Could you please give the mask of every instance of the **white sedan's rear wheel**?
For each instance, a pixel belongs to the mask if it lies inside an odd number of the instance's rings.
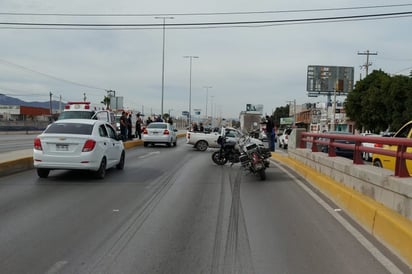
[[[99,169],[96,171],[95,176],[98,179],[104,179],[106,172],[106,159],[104,156],[103,159],[101,161]]]
[[[38,167],[37,172],[38,176],[41,178],[47,178],[49,174],[50,170],[49,169],[39,168]]]
[[[121,157],[118,164],[116,166],[117,169],[122,170],[124,169],[125,161],[125,152],[123,151],[121,155]]]

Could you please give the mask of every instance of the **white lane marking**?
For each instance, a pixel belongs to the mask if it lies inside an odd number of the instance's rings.
[[[141,159],[147,158],[152,156],[155,155],[160,154],[160,151],[153,151],[155,152],[151,152],[147,154],[140,156],[138,157]]]
[[[55,263],[46,273],[47,274],[52,274],[59,273],[59,271],[69,262],[65,261],[59,261]]]
[[[330,213],[339,223],[361,243],[371,254],[373,256],[391,273],[395,274],[402,274],[403,272],[391,261],[384,255],[369,241],[356,229],[338,213],[324,201],[315,193],[308,187],[292,174],[287,170],[279,164],[275,163],[279,168],[289,176],[301,187],[316,201]]]

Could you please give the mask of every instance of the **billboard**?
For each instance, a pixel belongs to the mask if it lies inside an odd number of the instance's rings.
[[[319,95],[329,95],[336,91],[338,95],[345,95],[349,92],[353,90],[354,80],[354,67],[330,66],[309,65],[307,71],[307,91],[309,97],[315,97]]]
[[[253,105],[255,104],[246,104],[246,111],[256,111],[260,113],[261,114],[263,114],[263,105],[261,104]]]
[[[294,123],[294,117],[282,117],[284,118],[280,118],[280,125],[290,125]]]

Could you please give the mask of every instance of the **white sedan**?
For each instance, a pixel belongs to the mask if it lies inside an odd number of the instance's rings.
[[[123,143],[118,137],[115,130],[109,123],[100,120],[84,119],[66,119],[64,120],[59,120],[51,124],[39,135],[34,139],[33,160],[38,176],[42,178],[47,178],[49,174],[50,170],[88,170],[93,171],[96,177],[100,179],[104,179],[107,169],[114,167],[120,170],[124,168],[125,160],[125,151]]]
[[[169,147],[176,146],[177,142],[177,129],[175,129],[173,125],[165,122],[151,122],[143,131],[142,139],[145,147],[152,143],[152,145],[159,144],[165,144]]]

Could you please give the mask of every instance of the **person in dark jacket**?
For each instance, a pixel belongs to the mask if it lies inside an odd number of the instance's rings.
[[[123,110],[122,115],[120,118],[120,132],[122,140],[125,141],[127,136],[127,118],[126,111],[125,113]]]
[[[129,114],[127,117],[127,137],[129,140],[133,139],[132,132],[132,114]]]
[[[136,138],[142,139],[141,138],[141,134],[143,121],[141,117],[140,112],[136,114],[136,119],[135,130],[135,134]]]
[[[272,119],[269,115],[266,115],[266,131],[267,137],[269,141],[269,147],[270,151],[275,151],[275,136],[274,123]]]

